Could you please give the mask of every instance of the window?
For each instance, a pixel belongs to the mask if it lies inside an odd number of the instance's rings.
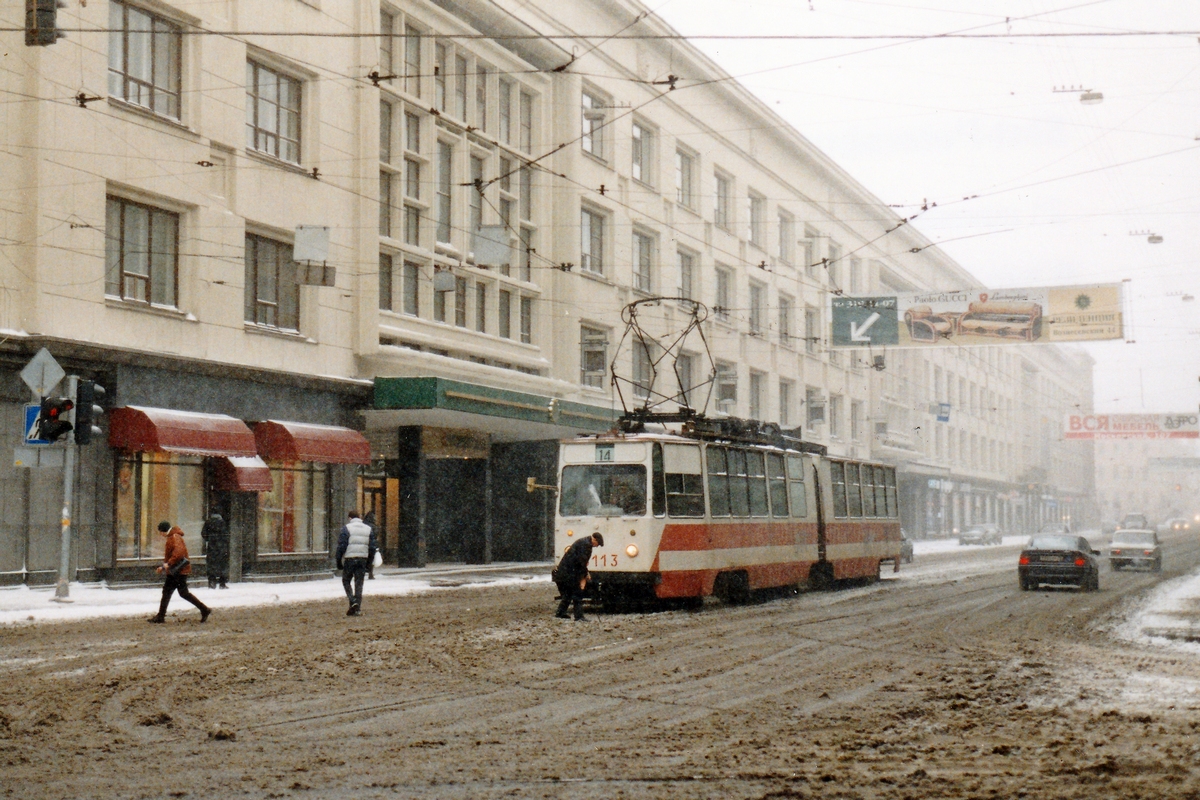
[[[679,279],[678,296],[684,298],[693,299],[694,295],[694,272],[696,256],[688,252],[680,250],[677,254],[679,269]]]
[[[513,85],[510,81],[501,79],[498,84],[499,95],[498,102],[499,139],[506,144],[512,144],[512,126],[511,121]]]
[[[737,370],[735,365],[727,363],[720,362],[716,363],[716,390],[717,410],[723,413],[732,414],[735,410],[737,399]]]
[[[511,338],[511,318],[512,296],[511,291],[505,290],[500,290],[498,294],[498,335],[503,338]]]
[[[301,85],[299,81],[253,61],[248,61],[246,73],[247,99],[247,147],[291,163],[300,163],[300,131]]]
[[[768,484],[772,517],[785,517],[789,516],[788,492],[786,478],[784,455],[779,453],[766,453]]]
[[[379,254],[379,283],[378,287],[379,295],[379,309],[392,311],[393,303],[392,297],[393,283],[393,260],[390,254]]]
[[[420,81],[421,77],[421,39],[420,32],[412,26],[405,26],[405,91],[414,96],[421,97]]]
[[[651,185],[655,183],[652,172],[653,160],[653,134],[650,129],[638,122],[632,124],[631,156],[631,175],[635,180]]]
[[[404,239],[405,243],[415,246],[420,246],[420,209],[414,206],[406,205],[404,209],[405,218],[404,221]]]
[[[434,305],[434,320],[440,322],[446,322],[446,295],[450,292],[436,288],[437,284],[437,275],[440,270],[435,267],[434,275],[435,285],[433,301]]]
[[[784,264],[790,265],[794,263],[796,237],[795,232],[795,222],[792,215],[782,210],[778,210],[779,238],[779,259]]]
[[[602,389],[607,370],[607,334],[604,330],[583,326],[581,330],[581,385]]]
[[[532,220],[532,204],[533,200],[532,189],[532,168],[527,165],[523,165],[518,172],[519,213],[522,220]]]
[[[829,413],[828,428],[830,436],[835,437],[839,437],[842,435],[841,418],[843,397],[837,395],[831,395],[829,399]]]
[[[849,259],[849,289],[852,294],[857,294],[863,291],[862,270],[862,262],[860,258],[853,257]]]
[[[382,9],[380,15],[380,38],[378,74],[384,76],[391,75],[394,67],[393,52],[393,35],[395,20],[394,15]]]
[[[272,490],[258,493],[258,553],[324,552],[328,550],[327,533],[327,484],[328,465],[315,463],[293,463],[269,462],[273,486]]]
[[[379,230],[380,235],[391,237],[392,231],[391,219],[392,213],[392,173],[385,170],[380,170]]]
[[[526,282],[532,282],[533,257],[536,252],[535,241],[535,232],[530,228],[522,226],[520,229],[520,239],[523,245],[522,258],[520,268],[520,279]]]
[[[533,310],[533,298],[526,296],[520,296],[520,330],[521,342],[527,344],[532,344]]]
[[[470,214],[469,225],[470,236],[474,236],[482,227],[483,195],[479,187],[482,187],[483,171],[484,166],[483,159],[471,155],[470,162],[470,179],[473,185],[468,189],[470,198],[469,209]]]
[[[650,397],[652,387],[655,381],[655,371],[654,362],[656,353],[652,352],[653,344],[639,339],[632,343],[632,367],[633,389],[635,397],[646,398]]]
[[[751,371],[749,377],[748,393],[749,395],[749,415],[751,419],[759,420],[763,419],[763,392],[764,376],[762,372]]]
[[[180,119],[181,34],[179,26],[158,16],[113,0],[109,4],[109,57],[108,90],[110,96],[147,108],[160,115],[174,119]]]
[[[695,157],[681,150],[677,150],[675,156],[675,172],[676,202],[689,208],[695,208]]]
[[[781,294],[778,299],[778,319],[779,339],[781,344],[790,345],[792,338],[792,319],[794,302],[791,298]]]
[[[605,119],[605,101],[597,96],[584,91],[582,95],[582,119],[581,144],[583,151],[601,159],[606,157],[603,138]]]
[[[804,264],[807,274],[811,277],[815,277],[818,273],[818,254],[817,245],[819,236],[819,232],[809,226],[805,226],[803,245],[803,254]]]
[[[522,152],[531,153],[532,149],[533,105],[533,96],[525,92],[520,92],[519,119],[519,147]]]
[[[677,400],[681,406],[691,407],[690,396],[692,391],[695,386],[694,373],[695,356],[688,354],[679,354],[675,366],[679,388],[679,394]]]
[[[830,462],[831,485],[834,503],[834,517],[847,518],[846,474],[845,465],[841,462]]]
[[[831,285],[836,288],[842,288],[842,267],[841,260],[842,254],[840,245],[830,241],[828,245],[828,258],[825,264],[827,274],[827,278]]]
[[[437,241],[441,243],[449,243],[451,239],[452,221],[451,217],[452,211],[452,161],[453,151],[452,144],[439,140],[437,144],[437,160],[438,164],[436,212],[437,216]]]
[[[414,316],[419,315],[419,282],[420,266],[412,262],[405,262],[403,273],[403,313]]]
[[[476,319],[476,330],[479,332],[486,332],[487,285],[482,282],[477,282],[476,287],[475,313]]]
[[[778,421],[781,426],[786,428],[792,425],[792,415],[791,413],[793,384],[789,381],[781,380],[779,383],[779,406]]]
[[[663,444],[664,454],[666,508],[667,514],[673,517],[703,517],[705,512],[703,483],[699,446],[695,445]]]
[[[863,428],[863,404],[859,401],[852,401],[850,407],[850,439],[855,442],[860,442],[862,438]]]
[[[766,288],[761,284],[751,283],[749,287],[749,334],[759,336],[763,336],[766,310]]]
[[[792,517],[807,517],[807,500],[804,482],[804,465],[803,458],[799,456],[787,455],[787,472],[789,491],[790,509]]]
[[[732,290],[732,274],[727,268],[717,267],[715,272],[716,276],[716,306],[714,310],[718,318],[728,322],[733,299]]]
[[[388,163],[391,161],[392,141],[392,108],[391,104],[384,102],[380,102],[379,160],[384,163]]]
[[[581,212],[581,269],[585,271],[600,275],[604,275],[604,254],[605,218],[600,214],[585,208]]]
[[[116,532],[116,558],[121,559],[161,559],[163,551],[162,539],[156,532],[157,521],[168,518],[185,531],[185,542],[193,553],[200,553],[202,547],[199,532],[205,518],[204,503],[206,488],[204,460],[200,457],[165,453],[145,452],[118,456],[116,463],[116,493],[114,513]]]
[[[753,192],[748,195],[748,230],[747,234],[749,242],[762,250],[766,246],[766,201],[764,197]]]
[[[459,55],[455,57],[454,67],[455,71],[454,80],[454,96],[455,100],[454,113],[459,120],[466,120],[467,114],[467,97],[468,65],[465,57]]]
[[[447,109],[447,91],[446,78],[448,70],[448,51],[445,44],[439,42],[435,44],[434,91],[435,109],[444,114]]]
[[[179,216],[171,212],[109,196],[106,201],[106,269],[105,294],[128,300],[174,307],[177,303],[177,287]]]
[[[292,249],[290,245],[247,233],[245,247],[245,320],[251,323],[291,330],[299,330],[299,285],[297,281],[296,266],[292,259]]]
[[[817,424],[823,423],[825,419],[825,404],[819,389],[812,387],[807,387],[806,392],[805,403],[807,418],[807,424],[810,426]]]
[[[636,290],[648,293],[652,292],[652,263],[654,248],[654,243],[651,237],[642,233],[634,232],[633,237],[634,262],[633,267],[633,285]]]
[[[477,67],[475,79],[475,124],[482,131],[486,132],[488,128],[488,86],[490,78],[490,70],[480,63]]]
[[[716,226],[730,232],[732,225],[732,209],[731,205],[732,195],[732,179],[716,172],[715,177],[714,213],[713,221]]]
[[[455,308],[455,325],[459,327],[467,327],[467,280],[462,277],[455,277],[455,284],[454,296]]]
[[[420,148],[420,119],[417,115],[405,112],[405,134],[406,138],[405,145],[406,149],[413,152],[419,152]]]
[[[805,310],[805,348],[806,352],[813,354],[817,353],[817,347],[820,336],[820,324],[818,311],[815,307],[808,306]]]
[[[714,517],[730,516],[731,511],[729,493],[728,466],[727,449],[710,444],[706,449],[708,472],[710,507],[710,514]]]

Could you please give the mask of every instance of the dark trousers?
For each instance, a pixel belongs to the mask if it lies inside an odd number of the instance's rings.
[[[349,603],[353,606],[361,606],[364,578],[367,572],[368,559],[362,558],[348,558],[343,560],[343,568],[342,583]],[[353,593],[350,586],[353,580],[354,586]]]
[[[179,596],[193,605],[202,612],[208,611],[208,607],[192,594],[188,589],[186,575],[167,575],[164,585],[160,607],[157,617],[161,618],[165,616],[172,594],[178,591]]]
[[[577,620],[583,617],[583,591],[580,587],[580,583],[578,579],[557,583],[561,598],[556,615],[561,616],[565,615],[569,606],[573,605],[574,616]]]

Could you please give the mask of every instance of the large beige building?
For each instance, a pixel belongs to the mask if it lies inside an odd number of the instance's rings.
[[[1091,449],[1059,440],[1057,422],[1067,410],[1091,408],[1091,364],[1085,355],[1050,346],[841,351],[829,347],[831,296],[974,287],[978,282],[694,47],[663,38],[616,38],[594,47],[596,32],[673,33],[640,3],[614,0],[331,3],[254,0],[225,4],[111,0],[59,13],[84,30],[47,48],[24,47],[18,34],[5,34],[0,113],[0,349],[5,443],[18,447],[26,391],[16,374],[38,348],[47,347],[70,372],[106,385],[111,413],[103,440],[81,448],[75,562],[83,577],[134,578],[146,575],[157,547],[150,530],[161,516],[183,524],[199,553],[199,524],[215,510],[230,520],[236,573],[248,578],[303,574],[328,568],[330,535],[351,505],[374,509],[390,563],[544,558],[551,504],[525,489],[525,478],[553,479],[558,437],[608,427],[619,404],[609,379],[612,365],[627,400],[649,390],[656,357],[623,344],[622,307],[641,298],[675,298],[641,307],[641,324],[664,342],[688,320],[693,298],[709,307],[704,346],[690,338],[677,369],[708,412],[772,420],[842,453],[900,464],[907,528],[921,536],[987,518],[1018,529],[1089,510]],[[47,580],[57,561],[61,469],[11,467],[1,462],[0,572],[15,580]],[[313,228],[328,230],[324,256],[303,249]],[[16,7],[1,13],[8,28],[23,24]]]

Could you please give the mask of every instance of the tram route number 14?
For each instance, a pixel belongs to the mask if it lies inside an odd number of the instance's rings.
[[[618,558],[617,554],[601,554],[592,556],[592,566],[599,567],[616,567],[618,564]]]

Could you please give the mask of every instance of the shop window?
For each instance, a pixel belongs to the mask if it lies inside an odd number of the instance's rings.
[[[295,464],[270,462],[273,490],[258,493],[257,541],[259,554],[319,553],[328,551],[327,501],[328,465],[307,463]]]
[[[116,478],[114,510],[116,533],[116,557],[121,560],[162,559],[164,540],[158,535],[157,526],[160,521],[166,521],[181,528],[190,553],[199,555],[202,551],[201,528],[205,519],[205,472],[203,459],[199,457],[160,453],[137,453],[119,457],[116,462]]]

